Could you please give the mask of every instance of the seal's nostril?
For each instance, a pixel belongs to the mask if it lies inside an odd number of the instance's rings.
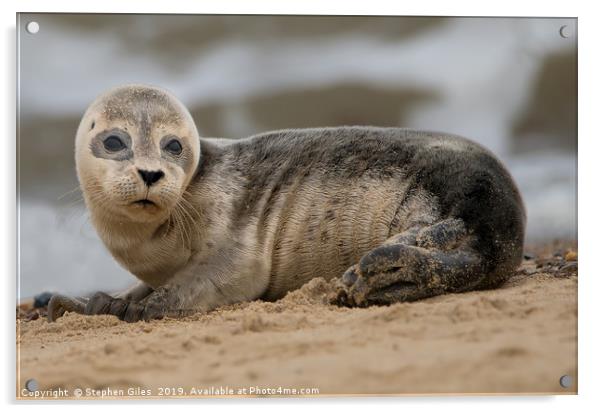
[[[139,169],[138,172],[142,179],[145,183],[149,187],[158,181],[165,175],[163,171],[160,170],[156,171],[148,171]]]

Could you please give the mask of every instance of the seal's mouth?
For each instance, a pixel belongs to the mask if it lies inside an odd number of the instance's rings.
[[[143,199],[141,200],[135,201],[131,204],[137,205],[146,206],[157,206],[154,202],[148,199]]]

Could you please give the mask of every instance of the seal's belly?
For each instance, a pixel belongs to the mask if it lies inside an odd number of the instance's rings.
[[[266,239],[266,250],[271,256],[270,283],[264,299],[278,299],[289,291],[300,287],[312,278],[321,277],[328,279],[339,276],[349,267],[357,262],[365,253],[379,245],[393,234],[400,232],[412,211],[405,211],[404,200],[407,184],[397,177],[386,180],[364,176],[357,180],[324,181],[316,178],[299,180],[283,190],[274,209],[280,211],[268,223],[268,235]]]

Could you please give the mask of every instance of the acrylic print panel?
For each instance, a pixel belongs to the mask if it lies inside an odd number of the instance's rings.
[[[141,398],[152,397],[458,394],[575,394],[577,390],[576,76],[577,20],[569,18],[471,18],[295,16],[20,14],[18,18],[18,162],[19,258],[17,328],[17,396],[21,398]]]

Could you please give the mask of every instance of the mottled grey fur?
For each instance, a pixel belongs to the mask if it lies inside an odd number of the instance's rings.
[[[171,215],[146,225],[148,232],[133,227],[118,235],[113,225],[99,233],[116,259],[142,281],[141,285],[115,298],[98,293],[86,304],[78,304],[80,311],[89,314],[110,313],[128,321],[210,310],[220,305],[261,298],[274,301],[315,277],[342,278],[334,301],[342,305],[359,306],[415,300],[439,294],[495,287],[504,282],[521,261],[526,214],[518,191],[508,172],[490,152],[470,141],[453,135],[396,128],[360,127],[337,127],[270,132],[235,141],[199,139],[200,155],[179,203],[187,212],[179,218],[187,229],[173,223]],[[122,91],[102,106],[113,117],[129,117],[140,127],[136,140],[150,136],[158,113],[163,121],[186,122],[171,97],[152,90],[128,94]],[[56,297],[51,317],[55,319],[67,297]],[[132,101],[132,97],[147,96],[127,111],[119,106]],[[151,152],[135,152],[133,159],[150,157]],[[127,240],[115,248],[113,238]],[[127,237],[141,230],[134,242]]]

